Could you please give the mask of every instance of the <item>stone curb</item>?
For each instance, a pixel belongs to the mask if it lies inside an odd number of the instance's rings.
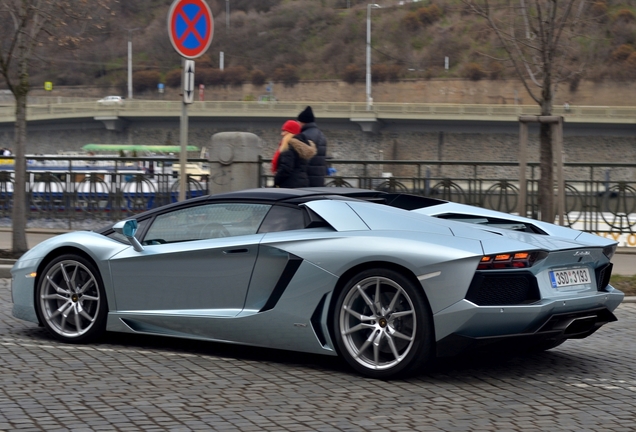
[[[60,234],[67,233],[74,230],[54,228],[28,228],[25,230],[27,234],[31,233],[36,234]],[[12,232],[12,227],[0,227],[0,232]]]
[[[3,263],[1,264],[0,265],[0,278],[11,278],[11,274],[10,271],[13,266],[13,264],[7,264]]]
[[[616,249],[616,254],[629,254],[631,255],[636,254],[636,247],[620,247]]]

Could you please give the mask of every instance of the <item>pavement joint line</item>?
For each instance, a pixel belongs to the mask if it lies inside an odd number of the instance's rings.
[[[50,349],[70,351],[82,350],[85,351],[110,352],[125,353],[132,353],[148,355],[157,353],[156,351],[140,350],[135,350],[134,348],[124,347],[120,349],[108,348],[103,348],[92,346],[87,346],[79,347],[75,345],[71,346],[61,345],[54,345],[31,343],[23,343],[22,341],[13,339],[13,341],[0,341],[0,346],[16,346],[33,348]],[[192,357],[204,357],[199,354],[166,352],[165,356]]]

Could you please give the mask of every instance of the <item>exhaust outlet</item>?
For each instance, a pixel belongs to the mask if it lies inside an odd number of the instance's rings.
[[[566,326],[563,335],[567,337],[570,337],[578,334],[587,333],[594,329],[598,318],[596,315],[591,315],[572,319]]]

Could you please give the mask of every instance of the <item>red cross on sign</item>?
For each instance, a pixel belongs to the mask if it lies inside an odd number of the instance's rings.
[[[212,14],[207,4],[204,0],[175,0],[172,4],[168,16],[168,30],[171,42],[176,51],[183,57],[187,59],[194,59],[200,56],[206,52],[212,40],[214,27]]]

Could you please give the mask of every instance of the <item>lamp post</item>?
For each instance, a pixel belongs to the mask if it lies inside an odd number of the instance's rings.
[[[367,9],[367,29],[366,52],[366,99],[367,105],[366,107],[367,111],[370,111],[372,102],[371,93],[371,18],[371,8],[382,8],[377,4],[368,4]]]
[[[230,33],[229,32],[230,22],[230,11],[229,0],[226,0],[226,34]]]
[[[134,28],[132,29],[125,29],[129,31],[128,46],[128,99],[133,99],[132,78],[132,32],[142,28]]]

